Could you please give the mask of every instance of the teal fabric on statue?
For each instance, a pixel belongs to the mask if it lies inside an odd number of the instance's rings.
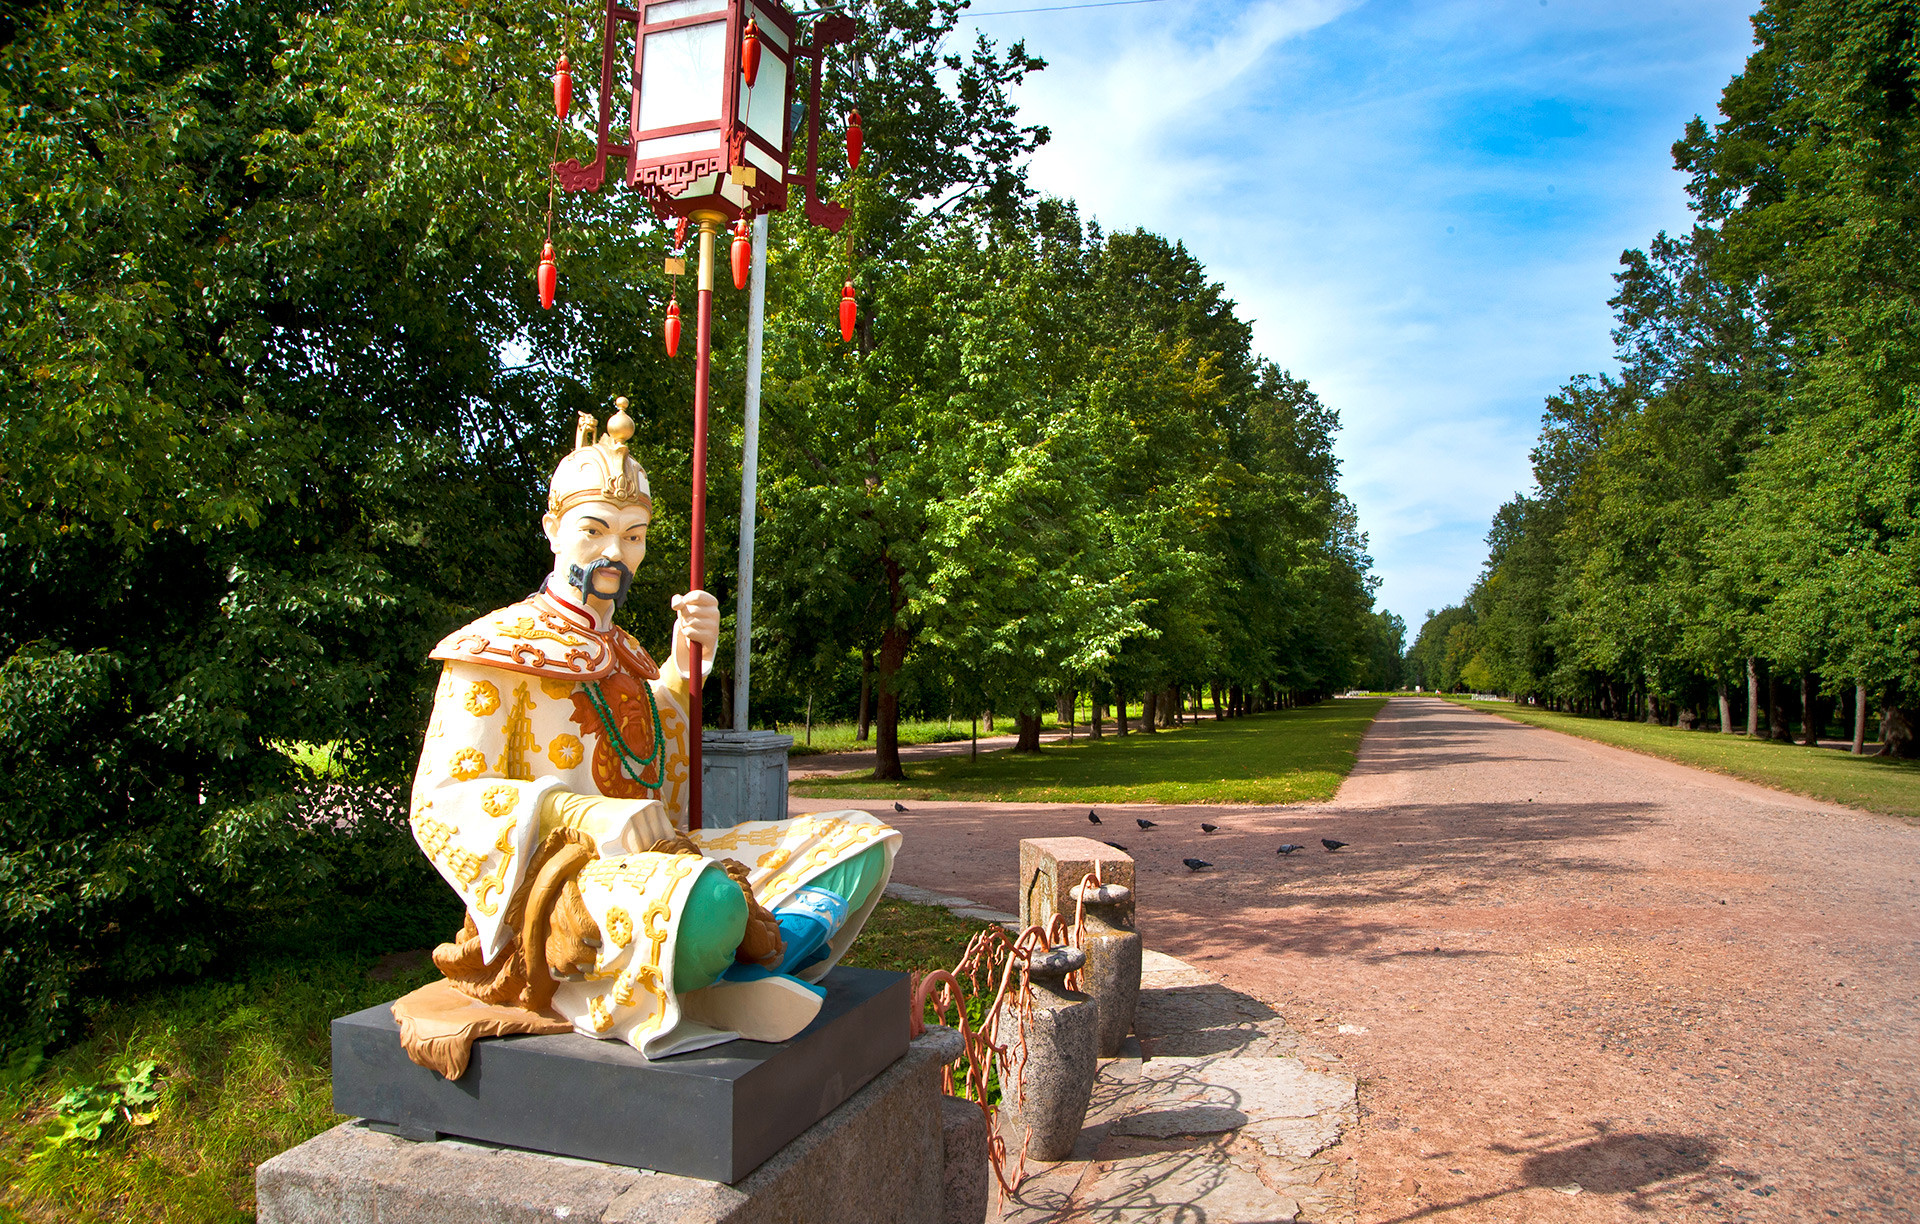
[[[674,957],[674,990],[684,993],[710,985],[734,966],[736,950],[745,931],[747,914],[745,899],[730,878],[721,870],[704,870],[690,894]],[[885,867],[885,847],[877,843],[856,856],[834,866],[809,881],[805,888],[825,890],[847,900],[847,913],[859,912],[879,884]],[[790,950],[788,961],[803,963],[817,956],[834,931],[825,930]],[[777,916],[790,943],[800,944],[787,929],[788,914]]]
[[[710,985],[735,962],[735,954],[746,930],[748,908],[740,889],[724,871],[714,867],[701,872],[686,900],[685,915],[679,929],[673,964],[673,989],[682,994]]]
[[[872,891],[879,883],[886,864],[884,845],[874,844],[856,856],[832,867],[809,880],[806,887],[827,890],[847,900],[849,911],[856,913],[864,906]]]

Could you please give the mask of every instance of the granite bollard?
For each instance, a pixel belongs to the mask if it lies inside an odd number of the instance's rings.
[[[1088,995],[1065,988],[1064,977],[1085,965],[1084,952],[1071,947],[1055,947],[1033,958],[1029,966],[1033,1005],[1023,1033],[1015,1035],[1003,1027],[1010,1053],[1001,1075],[1005,1109],[1016,1136],[1024,1136],[1025,1154],[1037,1160],[1058,1161],[1069,1157],[1083,1126],[1098,1068],[1097,1045],[1098,1012]]]
[[[1080,978],[1084,991],[1093,998],[1099,1015],[1097,1050],[1102,1059],[1117,1056],[1132,1026],[1139,994],[1143,960],[1141,936],[1130,927],[1131,889],[1115,884],[1094,885],[1082,882],[1071,891],[1083,907],[1083,925],[1079,940],[1088,960]]]
[[[1026,838],[1020,842],[1020,927],[1038,926],[1046,931],[1055,915],[1062,915],[1070,925],[1075,918],[1075,902],[1070,891],[1097,868],[1102,882],[1132,890],[1135,885],[1135,862],[1128,853],[1086,837]],[[1121,905],[1120,915],[1130,929],[1134,922],[1134,905],[1131,893]]]

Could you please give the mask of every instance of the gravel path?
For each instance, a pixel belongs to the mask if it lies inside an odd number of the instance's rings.
[[[1364,741],[1357,769],[1332,803],[1278,808],[1101,808],[1101,828],[1062,805],[914,804],[891,816],[909,835],[895,878],[1014,910],[1018,838],[1084,832],[1129,846],[1138,861],[1142,929],[1148,942],[1267,1002],[1360,1077],[1361,1122],[1343,1143],[1342,1177],[1357,1177],[1352,1218],[1371,1224],[1405,1221],[1823,1220],[1920,1220],[1920,829],[1430,700],[1393,699]],[[1282,840],[1310,845],[1287,859],[1272,852]],[[1336,854],[1320,849],[1321,836],[1353,843]],[[1179,864],[1188,855],[1215,865],[1195,874]],[[796,799],[794,810],[850,805]]]

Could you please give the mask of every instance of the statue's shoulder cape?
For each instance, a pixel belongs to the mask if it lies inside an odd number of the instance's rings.
[[[547,678],[580,681],[600,681],[618,668],[642,680],[658,679],[659,669],[634,638],[616,625],[603,633],[591,626],[580,613],[540,591],[529,598],[487,614],[447,636],[430,653],[430,658],[441,661],[474,663]]]

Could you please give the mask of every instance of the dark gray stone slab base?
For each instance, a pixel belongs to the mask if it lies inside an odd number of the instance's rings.
[[[467,1073],[452,1083],[406,1059],[389,1006],[385,1004],[333,1022],[334,1109],[404,1138],[423,1140],[452,1136],[547,1153],[730,1183],[738,1181],[873,1080],[907,1051],[908,983],[905,974],[838,967],[823,980],[828,998],[815,1022],[788,1043],[739,1042],[649,1062],[626,1044],[570,1034],[492,1038],[476,1043]]]
[[[416,1143],[373,1130],[361,1121],[345,1123],[260,1165],[256,1175],[258,1219],[261,1224],[597,1224],[939,1224],[947,1215],[943,1183],[984,1184],[984,1147],[975,1137],[957,1157],[971,1165],[963,1174],[948,1173],[939,1068],[961,1053],[958,1033],[933,1027],[885,1071],[735,1185],[449,1139]],[[676,1120],[662,1116],[655,1124],[671,1128]]]

